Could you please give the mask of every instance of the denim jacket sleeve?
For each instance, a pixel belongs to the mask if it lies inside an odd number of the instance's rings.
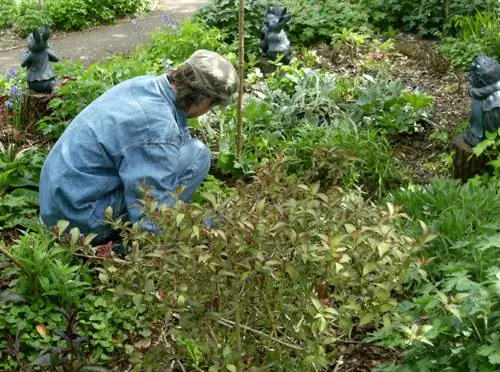
[[[152,142],[132,147],[126,150],[119,169],[119,173],[123,183],[126,208],[128,213],[128,217],[131,222],[138,222],[143,216],[143,209],[138,200],[142,197],[139,187],[143,185],[153,188],[152,197],[161,204],[173,205],[177,171],[177,162],[174,160],[179,158],[180,150],[179,145],[174,142],[169,143],[161,142]],[[143,223],[143,228],[149,231],[158,232],[161,230],[146,219]]]

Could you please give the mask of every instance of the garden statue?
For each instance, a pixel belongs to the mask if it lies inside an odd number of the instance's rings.
[[[469,94],[472,100],[470,118],[470,127],[464,135],[464,139],[472,148],[487,137],[485,137],[486,132],[496,132],[500,126],[500,64],[496,59],[485,56],[480,56],[473,60],[470,70],[469,89]]]
[[[59,62],[58,58],[48,50],[48,44],[47,42],[50,36],[50,30],[46,27],[44,27],[41,34],[38,30],[34,30],[28,39],[28,46],[29,52],[21,63],[21,67],[27,67],[28,69],[27,79],[29,88],[35,92],[40,93],[51,93],[55,84],[56,75],[49,62]]]
[[[265,22],[261,30],[261,45],[263,62],[276,61],[280,56],[282,57],[280,61],[284,64],[289,64],[292,57],[290,43],[282,27],[291,19],[291,14],[287,12],[287,8],[278,6],[270,6],[267,13]]]

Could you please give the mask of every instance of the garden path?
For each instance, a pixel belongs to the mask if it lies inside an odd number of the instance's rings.
[[[115,54],[128,54],[139,44],[147,41],[149,33],[162,26],[162,15],[168,15],[176,20],[180,20],[192,14],[203,5],[211,0],[154,0],[154,11],[135,19],[124,19],[113,25],[99,27],[89,30],[61,34],[60,36],[56,34],[49,41],[51,50],[61,59],[79,60],[85,64],[89,64],[107,56]],[[22,56],[27,51],[25,40],[19,40],[18,44],[0,51],[0,74],[7,73],[11,68],[18,69]]]

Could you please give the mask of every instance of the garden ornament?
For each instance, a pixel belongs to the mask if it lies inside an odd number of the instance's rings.
[[[280,56],[282,56],[281,62],[288,65],[292,57],[292,56],[290,43],[282,27],[291,19],[291,14],[287,12],[287,8],[278,6],[270,6],[268,10],[264,24],[261,30],[261,46],[263,59],[275,61]]]
[[[469,87],[469,94],[472,100],[470,118],[470,126],[464,135],[466,143],[473,147],[486,138],[485,136],[486,132],[496,132],[500,126],[500,64],[496,59],[485,56],[479,56],[472,62],[470,70]]]
[[[27,79],[29,88],[34,91],[40,93],[51,93],[55,84],[56,75],[49,62],[59,62],[58,58],[48,50],[48,44],[47,42],[50,36],[50,30],[46,27],[44,27],[41,33],[37,30],[33,31],[28,38],[28,47],[29,51],[22,62],[21,67],[28,67]]]

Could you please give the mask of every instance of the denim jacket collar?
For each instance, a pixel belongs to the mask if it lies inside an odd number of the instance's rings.
[[[158,77],[158,82],[161,90],[169,102],[171,102],[175,109],[176,115],[177,123],[181,132],[188,132],[187,121],[187,117],[186,113],[175,105],[176,95],[171,86],[166,75],[164,74]]]

